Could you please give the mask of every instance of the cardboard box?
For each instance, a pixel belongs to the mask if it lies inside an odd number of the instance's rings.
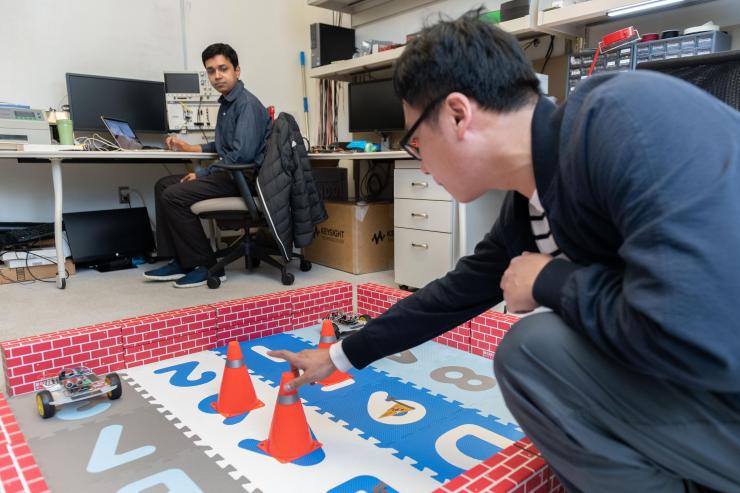
[[[355,274],[361,274],[394,269],[394,246],[393,242],[394,224],[393,203],[366,203],[362,205],[352,202],[325,202],[328,218],[325,222],[315,226],[313,242],[303,250],[307,259],[318,264]]]
[[[35,279],[51,279],[55,278],[57,272],[57,268],[56,264],[34,266],[27,268],[23,267],[19,268],[11,268],[0,266],[0,285],[5,284],[9,284],[17,282],[23,282],[34,281]],[[75,263],[68,258],[65,263],[65,268],[71,277],[75,272]]]

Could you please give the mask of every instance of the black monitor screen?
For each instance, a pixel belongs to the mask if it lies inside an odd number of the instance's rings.
[[[395,93],[391,79],[357,83],[350,83],[349,88],[349,132],[395,131],[404,129],[404,118],[401,100]]]
[[[106,77],[67,73],[66,78],[70,110],[75,130],[90,131],[105,130],[101,116],[127,121],[136,132],[167,132],[164,83],[160,82]]]
[[[70,213],[63,214],[64,226],[66,230],[72,256],[75,262],[86,263],[98,261],[108,261],[123,257],[136,256],[151,253],[154,249],[154,242],[146,207],[107,210]]]
[[[197,94],[200,92],[199,81],[199,77],[198,73],[164,73],[165,87],[166,94],[175,94],[180,93]]]

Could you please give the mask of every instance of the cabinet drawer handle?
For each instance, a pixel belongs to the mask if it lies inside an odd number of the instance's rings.
[[[412,247],[419,248],[428,249],[429,247],[427,243],[418,243],[412,242],[411,245]]]
[[[411,185],[413,187],[427,188],[429,186],[428,183],[429,182],[412,182]]]
[[[421,213],[411,212],[411,216],[414,217],[429,218],[428,213]]]

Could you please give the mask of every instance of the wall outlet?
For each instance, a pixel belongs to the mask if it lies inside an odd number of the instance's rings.
[[[130,191],[129,187],[121,186],[122,187],[118,187],[119,203],[122,204],[129,204],[130,206]]]

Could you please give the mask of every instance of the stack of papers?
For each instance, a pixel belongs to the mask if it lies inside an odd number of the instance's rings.
[[[23,150],[23,148],[24,144],[22,144],[12,141],[6,141],[0,140],[0,151],[16,151]]]

